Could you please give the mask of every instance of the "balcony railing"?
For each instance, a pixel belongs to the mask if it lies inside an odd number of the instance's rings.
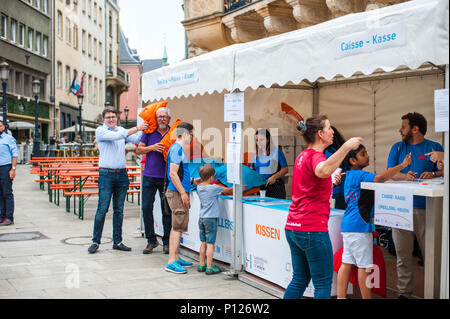
[[[118,67],[117,68],[117,75],[122,78],[127,82],[129,82],[128,73],[124,71]]]
[[[226,12],[228,12],[251,3],[255,1],[253,0],[224,0],[225,13]]]
[[[116,76],[121,78],[125,80],[127,82],[129,82],[129,74],[118,67],[116,69],[116,73],[114,76],[113,70],[114,70],[112,66],[107,66],[106,69],[106,75],[112,77]]]

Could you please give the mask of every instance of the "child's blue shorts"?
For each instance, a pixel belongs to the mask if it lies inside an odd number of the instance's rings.
[[[200,218],[199,220],[200,240],[201,242],[205,242],[209,244],[215,244],[216,240],[217,230],[218,218]]]

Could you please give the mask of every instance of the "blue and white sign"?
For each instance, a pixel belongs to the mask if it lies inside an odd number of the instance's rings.
[[[391,24],[384,27],[373,29],[353,34],[335,39],[334,44],[335,50],[335,58],[338,59],[353,55],[368,53],[393,47],[402,46],[406,45],[407,40],[406,37],[406,28],[404,23],[394,23],[396,24]]]
[[[197,69],[192,69],[185,71],[171,74],[163,77],[157,78],[156,83],[156,88],[159,89],[165,89],[176,86],[180,86],[193,83],[198,82],[199,78]]]
[[[413,231],[413,190],[409,188],[402,188],[389,186],[389,184],[376,184],[375,189],[374,220],[374,224],[379,225]]]

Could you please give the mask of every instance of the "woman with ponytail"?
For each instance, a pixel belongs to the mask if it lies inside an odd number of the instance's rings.
[[[292,184],[292,200],[285,228],[286,236],[291,252],[293,271],[293,278],[285,292],[284,299],[300,299],[312,278],[315,290],[314,299],[330,299],[333,273],[333,253],[328,230],[328,222],[330,214],[330,199],[332,191],[332,184],[331,175],[339,167],[349,151],[357,148],[362,141],[362,137],[355,137],[348,140],[332,155],[327,159],[324,154],[324,150],[333,143],[334,132],[327,117],[323,115],[317,115],[299,122],[298,128],[308,146],[297,158],[294,165]]]

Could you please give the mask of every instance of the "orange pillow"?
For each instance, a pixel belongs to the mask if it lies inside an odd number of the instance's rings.
[[[158,126],[156,118],[156,113],[159,108],[164,107],[167,105],[168,101],[163,101],[161,102],[157,102],[152,104],[146,105],[139,115],[144,121],[148,123],[148,128],[142,132],[150,134],[152,133],[156,130]]]
[[[167,154],[169,149],[176,140],[176,129],[178,125],[182,122],[180,119],[177,119],[171,127],[167,134],[164,136],[160,142],[161,143],[164,145],[164,149],[163,154],[165,161],[167,161]]]

